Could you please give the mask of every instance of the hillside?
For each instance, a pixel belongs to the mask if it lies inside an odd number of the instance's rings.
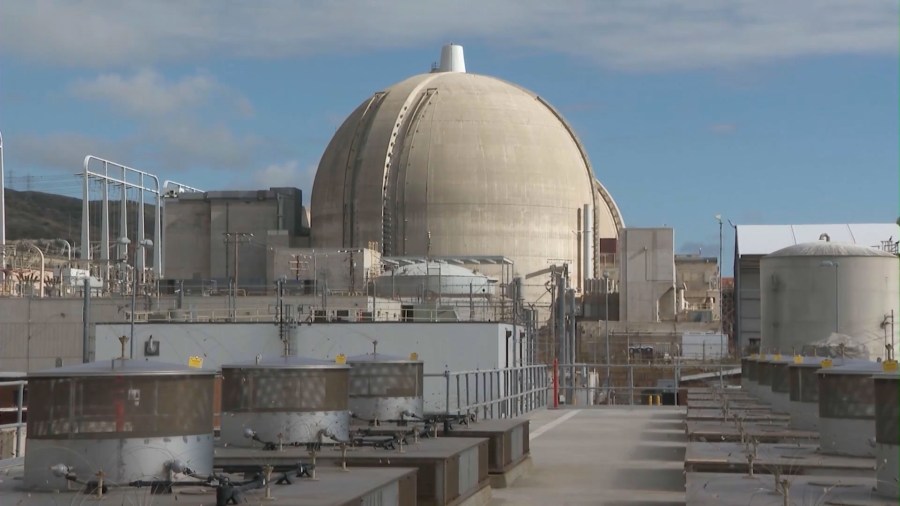
[[[80,242],[82,204],[80,199],[61,195],[31,191],[20,191],[5,189],[6,207],[6,235],[8,241],[23,239],[66,239],[73,245]],[[91,201],[91,228],[92,240],[99,239],[100,201]],[[152,234],[153,226],[153,207],[145,204],[145,225],[148,236]],[[136,218],[136,208],[129,207],[129,235],[134,235],[133,231]],[[110,202],[110,221],[115,223],[118,217],[118,202]]]

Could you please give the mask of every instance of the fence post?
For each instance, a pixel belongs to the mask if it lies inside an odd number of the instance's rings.
[[[448,368],[445,368],[444,374],[445,378],[445,414],[449,419],[450,411],[450,372]]]
[[[16,446],[15,453],[16,457],[20,457],[23,455],[22,448],[22,426],[24,402],[24,383],[20,383],[18,387],[17,404],[18,402],[17,413],[16,440]]]
[[[552,375],[553,386],[552,390],[553,396],[553,408],[558,410],[558,406],[559,394],[558,396],[559,388],[559,378],[558,363],[558,359],[555,358],[553,362],[553,377]]]
[[[630,401],[630,405],[634,404],[634,365],[629,366],[629,381]]]

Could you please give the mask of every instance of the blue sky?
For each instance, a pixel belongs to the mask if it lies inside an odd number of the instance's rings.
[[[341,120],[368,95],[413,74],[427,71],[446,41],[465,45],[467,70],[513,81],[545,97],[565,115],[584,142],[598,176],[618,202],[628,226],[673,226],[678,250],[714,254],[719,239],[715,213],[739,223],[893,222],[898,216],[898,8],[895,0],[814,0],[790,2],[767,0],[666,0],[542,2],[528,0],[460,1],[451,6],[418,2],[212,2],[58,2],[39,0],[0,5],[0,113],[8,186],[78,195],[77,172],[85,155],[94,154],[204,189],[251,188],[289,184],[301,187],[307,201],[318,158]],[[732,237],[726,233],[726,272]]]

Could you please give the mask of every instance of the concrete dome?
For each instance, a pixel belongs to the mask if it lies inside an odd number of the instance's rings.
[[[311,201],[312,242],[315,247],[365,247],[374,241],[386,256],[454,256],[499,255],[514,260],[514,274],[522,276],[548,268],[550,264],[568,261],[576,285],[585,277],[596,277],[598,266],[594,258],[600,238],[615,238],[624,223],[614,201],[594,177],[587,155],[569,125],[548,103],[530,91],[492,77],[451,71],[416,75],[375,94],[360,105],[341,125],[323,155],[316,174]],[[589,238],[588,269],[583,268],[582,215],[584,206],[588,204],[594,225]],[[546,275],[525,283],[532,286],[544,283]],[[546,290],[541,286],[533,291],[538,296]]]

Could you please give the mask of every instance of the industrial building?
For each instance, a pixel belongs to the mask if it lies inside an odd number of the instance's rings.
[[[818,241],[824,233],[832,242],[870,247],[896,254],[900,229],[897,224],[845,224],[763,225],[738,225],[734,226],[735,236],[734,271],[735,283],[735,331],[738,349],[745,352],[759,349],[762,334],[761,319],[761,292],[760,259],[764,256],[786,247],[798,244]]]

